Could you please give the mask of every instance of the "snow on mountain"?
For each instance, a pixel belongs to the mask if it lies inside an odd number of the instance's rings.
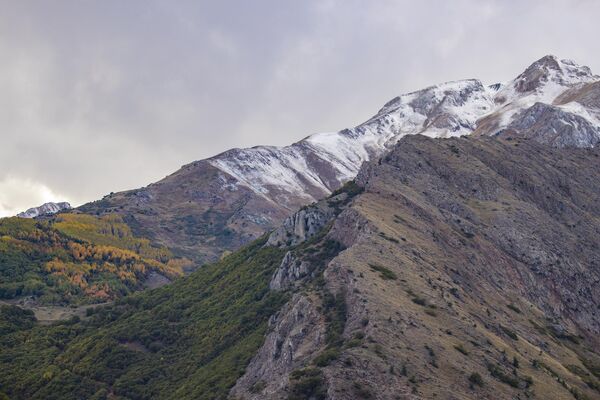
[[[247,149],[234,149],[209,159],[210,163],[256,193],[282,206],[293,208],[301,197],[304,201],[315,201],[354,177],[363,162],[380,155],[407,134],[422,134],[430,137],[445,138],[474,133],[492,135],[505,131],[526,130],[538,140],[547,140],[558,146],[572,145],[582,147],[594,146],[600,138],[600,87],[590,96],[588,86],[597,84],[600,77],[593,75],[588,67],[580,66],[569,60],[560,60],[553,56],[546,56],[534,63],[515,79],[506,83],[487,86],[474,79],[444,83],[399,96],[390,101],[371,119],[353,128],[331,133],[317,133],[287,147],[259,146]],[[550,125],[533,123],[542,113],[548,124],[569,126],[573,129],[556,128],[562,138],[550,140],[544,129],[554,129]],[[568,92],[572,100],[553,105],[555,101]],[[571,141],[568,136],[578,132],[580,128],[584,131]],[[596,107],[578,100],[582,95]],[[544,114],[538,104],[546,104]],[[584,94],[578,92],[585,89]]]
[[[30,208],[27,210],[18,214],[17,213],[17,217],[26,218],[34,218],[42,215],[46,215],[55,214],[61,211],[70,209],[71,205],[67,202],[58,202],[60,203],[49,202],[37,207]]]
[[[374,116],[358,126],[336,132],[318,133],[285,147],[260,146],[244,149],[232,149],[208,159],[190,163],[160,181],[139,189],[107,195],[103,199],[79,207],[79,211],[96,215],[119,214],[132,228],[137,235],[147,237],[201,263],[217,260],[225,251],[234,250],[280,225],[283,220],[301,207],[323,198],[355,177],[363,162],[378,158],[396,144],[402,136],[414,134],[445,138],[464,135],[521,135],[559,147],[570,146],[587,147],[594,146],[600,137],[600,79],[587,68],[549,56],[534,63],[514,80],[488,85],[474,79],[444,83],[396,97],[383,106]]]

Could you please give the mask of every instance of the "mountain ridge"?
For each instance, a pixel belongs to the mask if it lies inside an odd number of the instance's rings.
[[[200,263],[217,259],[223,252],[235,249],[275,227],[292,212],[303,206],[326,196],[354,177],[363,162],[379,157],[405,135],[418,133],[433,137],[451,137],[469,134],[482,135],[525,135],[560,146],[591,147],[600,140],[598,83],[599,78],[586,67],[551,56],[546,56],[534,63],[515,79],[504,84],[486,86],[476,79],[448,82],[398,96],[387,103],[371,118],[356,127],[335,132],[314,134],[286,147],[258,146],[246,149],[232,149],[207,159],[190,163],[164,179],[145,188],[108,195],[104,199],[81,206],[79,210],[96,214],[119,213],[140,236],[153,237],[156,242]],[[542,117],[560,127],[555,135],[540,134],[541,127],[533,122]],[[572,136],[573,130],[567,127],[574,122],[586,124],[586,133],[576,140],[564,139]],[[542,101],[552,112],[533,113],[535,105]],[[552,104],[558,98],[562,104]]]

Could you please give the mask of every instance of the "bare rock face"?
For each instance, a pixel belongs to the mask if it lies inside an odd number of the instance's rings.
[[[349,245],[354,238],[350,237],[352,230],[342,226],[344,220],[354,225],[361,224],[361,220],[354,219],[352,212],[348,207],[351,202],[353,195],[342,188],[341,193],[303,208],[285,220],[282,226],[271,234],[265,246],[296,246],[305,242],[323,231],[325,227],[335,219],[335,223],[324,239],[336,243],[335,248],[341,248]],[[279,267],[275,272],[270,282],[270,289],[278,291],[301,287],[306,281],[314,278],[319,271],[316,264],[321,264],[323,260],[303,254],[299,255],[297,251],[288,251],[284,257]],[[354,195],[361,190],[359,185],[353,184]],[[348,212],[352,213],[347,217],[343,216]]]
[[[276,271],[269,285],[270,289],[280,291],[289,289],[301,280],[309,275],[311,271],[311,266],[309,262],[302,260],[296,258],[291,251],[288,251],[284,257],[279,268]]]
[[[600,110],[600,81],[596,81],[589,83],[584,83],[566,91],[555,99],[554,104],[559,105],[563,105],[575,102],[590,110]]]
[[[517,91],[522,92],[527,92],[535,90],[542,84],[548,81],[549,78],[552,71],[556,72],[560,72],[560,66],[557,59],[552,56],[545,56],[531,65],[521,74],[517,77],[515,86]]]
[[[294,245],[301,243],[318,233],[326,223],[330,221],[334,214],[334,209],[325,201],[321,201],[303,208],[293,214],[284,220],[282,225],[269,235],[267,245],[271,246]],[[333,202],[345,200],[346,194],[343,193],[331,199]]]
[[[237,381],[230,394],[233,398],[254,399],[286,399],[286,388],[289,383],[289,374],[295,369],[306,364],[324,346],[325,338],[325,322],[322,315],[317,309],[313,299],[297,293],[270,322],[270,332],[267,336],[263,345],[246,370],[244,376]]]
[[[541,143],[548,144],[558,148],[573,147],[592,147],[597,145],[600,140],[600,126],[594,124],[585,118],[565,111],[557,107],[541,103],[536,103],[535,105],[527,109],[519,116],[504,130],[497,134],[501,136],[508,137],[516,135],[522,137],[532,139]]]

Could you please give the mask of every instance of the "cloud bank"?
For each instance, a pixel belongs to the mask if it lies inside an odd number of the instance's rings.
[[[314,132],[338,130],[364,121],[393,96],[438,82],[477,77],[488,83],[510,79],[539,57],[550,54],[573,59],[600,73],[600,53],[596,52],[600,28],[594,16],[600,15],[600,2],[591,0],[537,1],[496,0],[418,1],[226,1],[73,1],[49,2],[25,0],[3,2],[0,20],[0,216],[9,215],[48,200],[65,200],[77,204],[102,197],[109,192],[143,186],[174,171],[181,165],[231,148],[262,144],[285,145]]]

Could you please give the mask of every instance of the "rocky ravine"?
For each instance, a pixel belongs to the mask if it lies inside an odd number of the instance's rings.
[[[233,149],[206,160],[190,163],[165,179],[144,188],[108,195],[104,199],[81,206],[80,211],[96,214],[117,213],[122,215],[138,236],[150,237],[156,242],[199,262],[215,260],[226,250],[233,250],[278,226],[289,215],[302,206],[324,197],[355,177],[362,163],[380,156],[391,148],[405,135],[414,134],[445,138],[471,134],[531,137],[538,141],[561,147],[592,147],[600,140],[600,105],[598,93],[599,78],[586,67],[551,56],[547,56],[534,63],[515,79],[506,83],[487,86],[475,79],[440,84],[399,96],[389,102],[371,119],[353,128],[331,133],[315,134],[287,147],[258,146],[248,149]]]
[[[600,268],[600,152],[596,149],[559,149],[522,139],[467,138],[439,140],[415,136],[404,138],[389,154],[362,167],[356,182],[365,191],[343,203],[325,201],[303,210],[272,235],[271,245],[281,245],[281,236],[306,244],[305,248],[287,256],[273,278],[272,290],[295,288],[290,302],[272,318],[265,343],[231,392],[231,398],[256,399],[312,398],[347,399],[525,399],[600,399]],[[319,246],[333,250],[323,264],[310,258]],[[316,220],[324,231],[299,237],[293,232],[308,232],[307,221],[314,231]]]

